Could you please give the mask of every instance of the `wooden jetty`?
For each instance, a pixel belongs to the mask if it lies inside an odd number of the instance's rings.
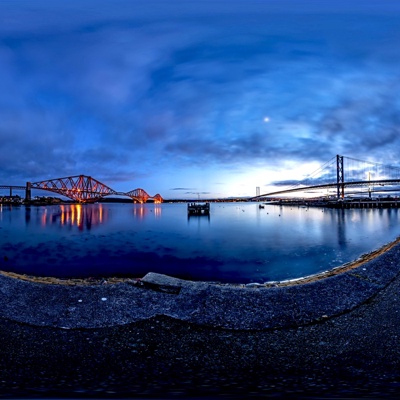
[[[210,213],[210,203],[188,203],[188,215],[199,215],[197,216],[205,215],[209,215]]]

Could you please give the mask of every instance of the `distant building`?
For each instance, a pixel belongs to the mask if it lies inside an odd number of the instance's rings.
[[[0,203],[3,204],[21,204],[23,203],[23,199],[19,196],[17,195],[13,195],[15,196],[0,196]]]

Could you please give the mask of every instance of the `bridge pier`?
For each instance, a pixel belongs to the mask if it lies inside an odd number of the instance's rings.
[[[26,182],[25,199],[25,201],[29,202],[30,200],[31,202],[31,182]]]

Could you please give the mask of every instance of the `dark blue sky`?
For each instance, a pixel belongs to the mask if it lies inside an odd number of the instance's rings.
[[[166,198],[202,196],[253,196],[257,185],[266,193],[274,181],[300,179],[337,154],[397,165],[400,146],[400,2],[396,0],[331,1],[327,0],[201,0],[195,1],[129,0],[0,0],[0,184],[15,184],[80,174],[91,175],[119,192],[141,187],[151,195],[159,192]]]

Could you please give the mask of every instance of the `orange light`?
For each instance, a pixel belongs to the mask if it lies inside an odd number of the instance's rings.
[[[48,209],[45,209],[43,215],[42,213],[41,224],[42,226],[46,226],[47,210]]]
[[[158,206],[157,205],[154,209],[154,214],[156,217],[160,217],[161,216],[162,208]]]
[[[61,216],[60,221],[61,225],[64,225],[65,223],[65,209],[64,205],[61,205]]]
[[[103,208],[102,204],[99,204],[99,222],[102,223],[103,221]]]
[[[77,224],[78,226],[81,225],[82,221],[82,206],[83,205],[79,204],[77,206],[76,204],[77,212]]]

